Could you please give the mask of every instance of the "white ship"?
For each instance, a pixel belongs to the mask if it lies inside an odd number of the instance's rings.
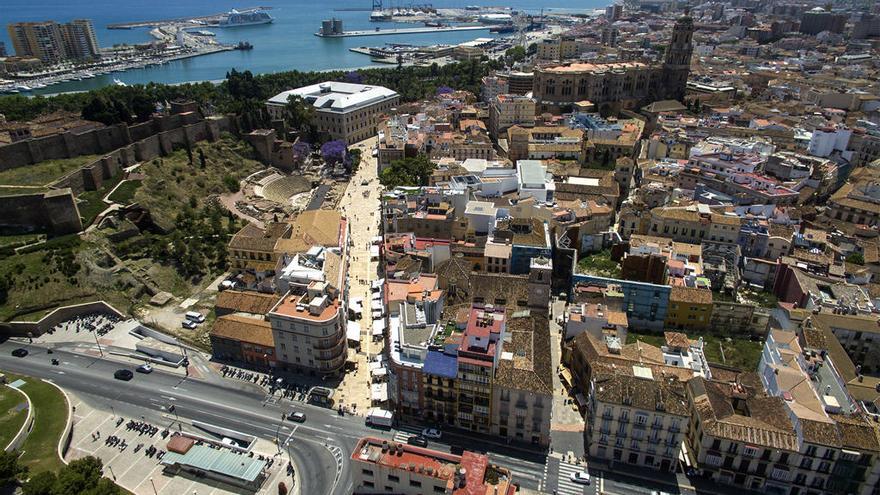
[[[242,12],[233,9],[228,14],[219,24],[220,27],[233,27],[255,25],[268,24],[273,22],[275,19],[266,12],[262,10],[257,10]]]

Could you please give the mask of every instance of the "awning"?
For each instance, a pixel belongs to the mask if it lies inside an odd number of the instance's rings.
[[[349,302],[349,307],[350,311],[357,313],[362,312],[363,308],[363,298],[352,298]]]
[[[382,301],[380,300],[375,300],[371,301],[371,306],[372,310],[376,311],[380,311],[384,310],[384,306]]]
[[[383,367],[382,367],[372,370],[371,371],[371,376],[376,377],[386,376],[387,374],[387,368]]]
[[[371,361],[368,363],[368,367],[371,372],[374,370],[378,369],[383,367],[383,363],[379,361]]]
[[[388,399],[388,388],[387,383],[381,383],[377,384],[371,384],[371,400],[374,402],[386,402]]]
[[[378,258],[380,254],[380,251],[379,246],[373,245],[370,248],[370,254],[371,258]]]
[[[371,243],[374,244],[382,243],[383,241],[383,237],[381,236],[376,236],[371,239]]]
[[[570,388],[573,386],[573,382],[571,374],[569,370],[564,368],[563,368],[561,372],[560,373],[560,377],[563,382],[566,386]]]
[[[357,322],[349,320],[347,323],[347,329],[346,331],[348,340],[360,342],[360,330],[361,332],[360,324]]]
[[[375,320],[373,322],[371,335],[376,336],[384,335],[384,331],[386,327],[384,320]]]
[[[380,292],[376,291],[377,292],[373,292],[371,297],[371,301],[381,301],[382,297],[382,295]]]
[[[386,279],[382,278],[378,279],[371,282],[371,288],[376,289],[378,289],[382,287]]]

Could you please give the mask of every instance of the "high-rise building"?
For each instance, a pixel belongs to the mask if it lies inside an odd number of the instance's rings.
[[[847,19],[847,14],[836,14],[819,7],[817,7],[804,13],[801,18],[800,33],[816,35],[824,31],[829,31],[835,33],[843,33]]]
[[[4,42],[0,42],[0,57],[4,57],[7,56],[6,51],[6,47]]]
[[[77,19],[61,26],[65,45],[65,52],[69,58],[79,59],[96,57],[101,53],[98,45],[93,26],[90,20],[82,19]]]
[[[82,19],[78,19],[66,24],[60,24],[54,21],[13,23],[8,25],[8,33],[13,45],[16,56],[38,58],[45,63],[55,63],[68,58],[78,59],[85,58],[93,58],[99,55],[99,48],[91,21]]]
[[[64,41],[59,24],[52,21],[36,22],[16,23],[8,25],[8,33],[13,45],[16,56],[23,57],[35,57],[46,63],[54,63],[65,59]]]

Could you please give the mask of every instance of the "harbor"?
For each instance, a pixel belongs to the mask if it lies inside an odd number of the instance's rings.
[[[428,27],[400,28],[365,30],[345,31],[324,33],[323,31],[315,32],[315,36],[327,38],[360,37],[364,36],[403,35],[425,33],[436,33],[462,31],[474,31],[489,30],[496,26],[484,25],[476,26],[450,26]]]

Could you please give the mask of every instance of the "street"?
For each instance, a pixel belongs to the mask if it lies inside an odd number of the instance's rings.
[[[157,369],[149,375],[137,374],[129,383],[113,379],[114,370],[128,366],[114,361],[65,351],[62,346],[55,347],[51,357],[42,346],[28,345],[29,355],[24,358],[13,357],[10,352],[23,344],[13,341],[0,343],[0,370],[51,380],[60,386],[75,392],[86,400],[114,409],[117,414],[129,417],[140,417],[157,424],[170,423],[175,416],[166,412],[169,405],[174,404],[176,415],[183,419],[209,423],[274,441],[277,432],[283,441],[295,428],[291,422],[280,422],[282,413],[294,410],[307,413],[308,421],[297,425],[291,439],[290,450],[297,473],[309,473],[296,478],[302,494],[351,494],[353,489],[348,470],[348,458],[359,437],[366,436],[401,439],[419,430],[378,430],[365,426],[363,418],[356,416],[339,416],[336,411],[304,403],[285,400],[267,400],[265,394],[236,387],[187,378]],[[526,488],[537,489],[543,480],[546,455],[500,444],[481,443],[487,450],[492,460],[512,470],[516,481]],[[474,449],[472,438],[447,434],[442,441],[432,441],[430,447],[439,450]],[[62,362],[58,367],[49,364],[52,356]]]

